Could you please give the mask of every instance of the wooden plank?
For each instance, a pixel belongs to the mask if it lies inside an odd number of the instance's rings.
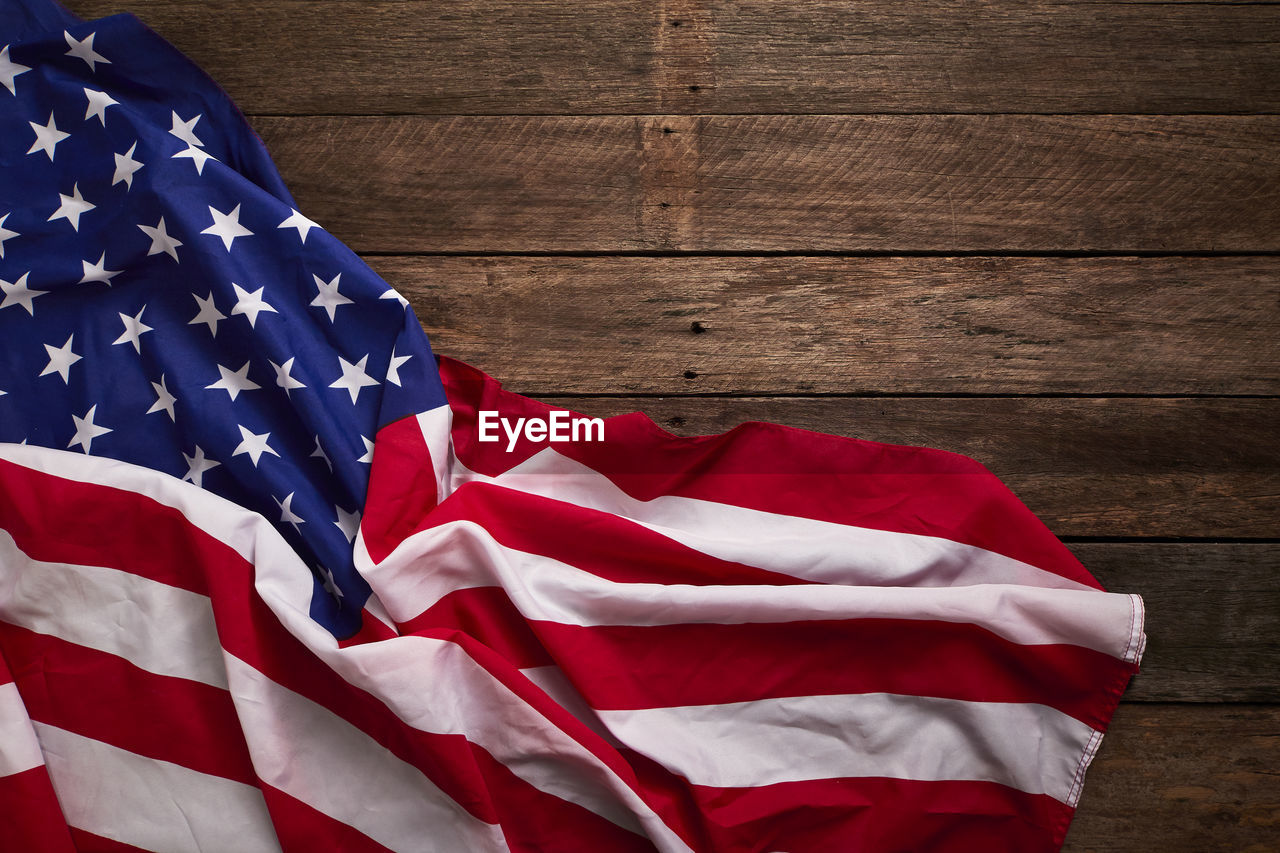
[[[1124,3],[1013,4],[993,1],[940,5],[920,0],[749,2],[702,4],[681,0],[601,0],[591,3],[458,0],[375,2],[116,0],[69,0],[68,6],[86,18],[130,10],[199,62],[249,112],[283,114],[340,113],[500,114],[701,113],[895,113],[971,112],[1112,113],[1263,112],[1280,110],[1279,10],[1266,5],[1135,5]]]
[[[1086,777],[1082,798],[1063,853],[1181,853],[1185,851],[1240,851],[1260,853],[1275,851],[1277,811],[1280,795],[1280,707],[1184,706],[1153,707],[1122,705]]]
[[[363,117],[260,117],[254,120],[303,210],[360,252],[729,251],[1276,251],[1280,244],[1280,116],[821,116]]]
[[[1124,696],[1127,701],[1227,702],[1280,702],[1280,567],[1280,545],[1269,543],[1233,544],[1211,543],[1074,543],[1069,547],[1107,589],[1142,595],[1146,606],[1148,643],[1140,671]]]
[[[1276,394],[1280,386],[1280,257],[1050,258],[937,257],[909,258],[745,257],[640,258],[374,257],[371,265],[412,301],[438,351],[473,363],[523,393],[735,393],[1017,393]]]
[[[868,440],[938,448],[974,457],[1001,478],[1057,535],[1082,537],[1267,538],[1280,536],[1280,451],[1276,424],[1280,422],[1280,399],[806,398],[579,398],[548,396],[545,401],[597,417],[641,411],[666,430],[685,435],[715,434],[747,421],[765,421]]]

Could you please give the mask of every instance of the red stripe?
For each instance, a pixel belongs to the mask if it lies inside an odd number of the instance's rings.
[[[118,656],[61,640],[0,621],[0,647],[11,665],[30,718],[141,755],[177,764],[197,771],[251,785],[258,784],[230,694],[225,690],[191,680],[147,672]]]
[[[1029,794],[992,782],[903,780],[879,777],[842,778],[782,783],[748,788],[721,788],[690,785],[641,754],[625,751],[650,790],[666,789],[674,807],[698,824],[695,849],[758,851],[977,851],[984,853],[1057,853],[1074,810],[1046,795]]]
[[[57,800],[46,767],[40,766],[15,774],[0,777],[0,828],[0,848],[27,853],[68,853],[76,849]]]
[[[443,637],[442,628],[465,633],[518,668],[558,665],[594,709],[615,710],[725,703],[794,696],[881,692],[989,702],[1042,703],[1097,728],[1104,729],[1112,711],[1099,685],[1114,682],[1123,688],[1137,667],[1095,650],[1064,644],[1023,645],[1012,643],[976,625],[925,620],[869,619],[737,624],[683,624],[648,626],[577,626],[545,621],[526,621],[503,590],[494,586],[457,590],[400,628],[402,632]]]
[[[375,438],[375,448],[361,529],[367,551],[376,562],[382,560],[436,507],[438,498],[430,454],[416,418],[411,416],[394,422],[379,429]]]
[[[455,591],[445,596],[423,613],[398,626],[402,635],[445,637],[448,630],[470,637],[495,653],[507,664],[518,669],[549,665],[556,662],[528,622],[501,587],[475,587]]]
[[[584,627],[538,622],[532,627],[593,706],[599,710],[713,704],[795,696],[888,693],[982,702],[1035,703],[1050,706],[1095,727],[1106,727],[1097,688],[1098,681],[1128,679],[1135,668],[1106,655],[1070,645],[1018,646],[973,625],[931,621],[867,619],[863,620],[728,625],[688,624],[641,627],[625,626]]]
[[[476,523],[501,544],[520,551],[548,556],[614,582],[708,585],[794,585],[806,582],[794,577],[711,556],[620,516],[549,498],[486,483],[474,482],[463,485],[418,525],[422,530],[465,519]]]
[[[666,432],[640,413],[606,418],[605,441],[556,443],[556,451],[599,472],[632,497],[645,501],[661,495],[679,495],[775,513],[891,531],[940,537],[994,551],[1094,587],[1101,588],[1068,549],[987,469],[969,457],[938,450],[851,439],[751,421],[721,435],[681,438]],[[503,417],[544,417],[555,408],[504,390],[496,380],[461,362],[440,357],[441,376],[453,410],[453,443],[458,458],[471,469],[494,477],[551,445],[522,439],[510,453],[505,442],[478,442],[478,410],[499,411]]]
[[[143,541],[152,541],[163,547],[139,548],[137,525],[122,523],[122,512],[145,512],[156,503],[133,493],[107,487],[95,487],[78,484],[0,459],[0,492],[10,498],[0,504],[0,528],[7,530],[30,557],[40,561],[97,566],[107,554],[115,565],[126,565],[131,573],[207,596],[209,592],[203,573],[189,569],[201,556],[191,548],[190,523],[176,510],[151,515]],[[109,501],[103,506],[94,506],[94,499]],[[68,487],[65,496],[56,492]],[[73,508],[68,517],[68,501]]]
[[[462,735],[425,733],[407,726],[373,696],[349,684],[312,654],[282,626],[252,588],[252,568],[238,554],[197,527],[169,524],[179,512],[136,493],[39,474],[17,478],[25,487],[24,500],[49,507],[36,524],[22,525],[15,536],[19,547],[35,559],[52,559],[45,552],[87,547],[81,522],[87,516],[110,516],[118,530],[107,547],[97,550],[94,564],[130,571],[181,558],[175,567],[165,567],[166,578],[179,568],[185,589],[202,582],[210,588],[221,643],[225,649],[282,686],[303,695],[356,726],[401,759],[413,765],[475,817],[494,824],[503,815],[522,824],[514,832],[525,838],[572,835],[581,829],[586,839],[609,839],[605,846],[584,843],[583,850],[629,849],[636,837],[577,805],[535,789]],[[598,749],[604,744],[588,729],[549,699],[506,663],[487,655],[482,664],[501,682],[515,689],[556,724],[574,727]],[[0,491],[7,491],[16,466],[0,464]],[[154,559],[136,565],[132,556],[139,550],[151,550]],[[616,754],[606,759],[620,772],[630,772]],[[153,536],[156,529],[172,530],[173,538]],[[506,815],[510,803],[527,804]],[[6,525],[5,513],[0,508],[0,528]]]

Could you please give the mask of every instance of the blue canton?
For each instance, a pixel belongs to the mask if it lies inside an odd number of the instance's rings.
[[[128,14],[83,24],[45,2],[2,0],[0,18],[0,441],[29,443],[109,457],[168,472],[268,517],[314,570],[312,616],[341,638],[356,631],[369,588],[353,565],[353,545],[368,484],[374,436],[381,425],[446,403],[427,340],[407,303],[351,251],[299,211],[254,132],[224,93],[182,55]]]

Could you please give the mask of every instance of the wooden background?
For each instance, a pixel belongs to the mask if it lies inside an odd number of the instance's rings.
[[[85,18],[129,9],[202,65],[248,113],[305,212],[354,248],[413,302],[438,351],[475,363],[515,390],[595,415],[642,409],[671,431],[698,435],[756,418],[864,438],[945,448],[976,457],[1004,479],[1111,589],[1144,594],[1149,610],[1147,659],[1093,765],[1067,851],[1280,850],[1280,135],[1280,4],[1199,2],[924,2],[920,0],[750,0],[734,3],[531,0],[252,1],[70,0]]]

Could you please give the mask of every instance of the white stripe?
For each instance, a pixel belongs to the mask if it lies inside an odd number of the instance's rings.
[[[435,478],[437,499],[442,501],[450,491],[450,484],[453,476],[452,467],[456,461],[451,443],[452,409],[447,403],[418,415],[416,419],[426,445]]]
[[[473,472],[456,460],[452,463],[452,491],[467,482],[486,482],[627,518],[702,553],[820,583],[928,587],[999,583],[1061,589],[1089,590],[1093,588],[1001,554],[938,537],[865,528],[755,510],[705,500],[665,495],[644,502],[630,497],[605,476],[549,447],[495,478]]]
[[[805,780],[868,776],[920,780],[957,780],[997,782],[1033,794],[1046,794],[1065,803],[1072,799],[1077,768],[1095,734],[1093,728],[1049,707],[1037,704],[991,703],[878,693],[870,694],[795,697],[716,705],[600,712],[601,717],[620,740],[695,784],[719,787],[749,787]]]
[[[507,851],[500,828],[471,816],[418,770],[330,711],[268,679],[251,666],[228,654],[227,663],[233,696],[259,778],[334,819],[351,826],[381,844],[395,851]]]
[[[1132,642],[1134,596],[1093,591],[990,584],[951,588],[812,585],[692,585],[614,582],[544,556],[519,551],[497,543],[486,529],[464,519],[440,525],[410,536],[385,560],[366,575],[398,622],[407,622],[453,590],[481,586],[501,586],[526,618],[581,626],[626,625],[778,623],[805,620],[887,618],[976,624],[1010,641],[1024,645],[1069,643],[1133,661],[1136,650]]]
[[[143,849],[179,853],[204,853],[233,850],[242,853],[280,850],[262,794],[257,788],[144,756],[46,724],[34,722],[61,809],[68,825]]]
[[[225,689],[226,678],[210,601],[205,596],[119,570],[33,560],[20,550],[9,532],[0,529],[0,619],[32,631],[119,656],[152,673],[186,678]]]
[[[43,765],[44,761],[39,744],[26,711],[25,706],[14,682],[0,685],[0,777],[12,775]]]
[[[689,848],[612,768],[488,673],[454,643],[417,637],[401,637],[339,649],[333,636],[308,615],[313,589],[310,572],[283,538],[265,519],[213,494],[159,472],[104,458],[31,446],[0,444],[0,457],[24,466],[78,482],[96,483],[145,495],[182,513],[193,524],[218,539],[255,566],[255,589],[281,622],[303,644],[350,683],[373,694],[408,725],[429,732],[464,735],[534,787],[577,804],[621,826],[644,833],[661,851],[688,853]],[[447,690],[432,690],[431,685],[447,685]]]

